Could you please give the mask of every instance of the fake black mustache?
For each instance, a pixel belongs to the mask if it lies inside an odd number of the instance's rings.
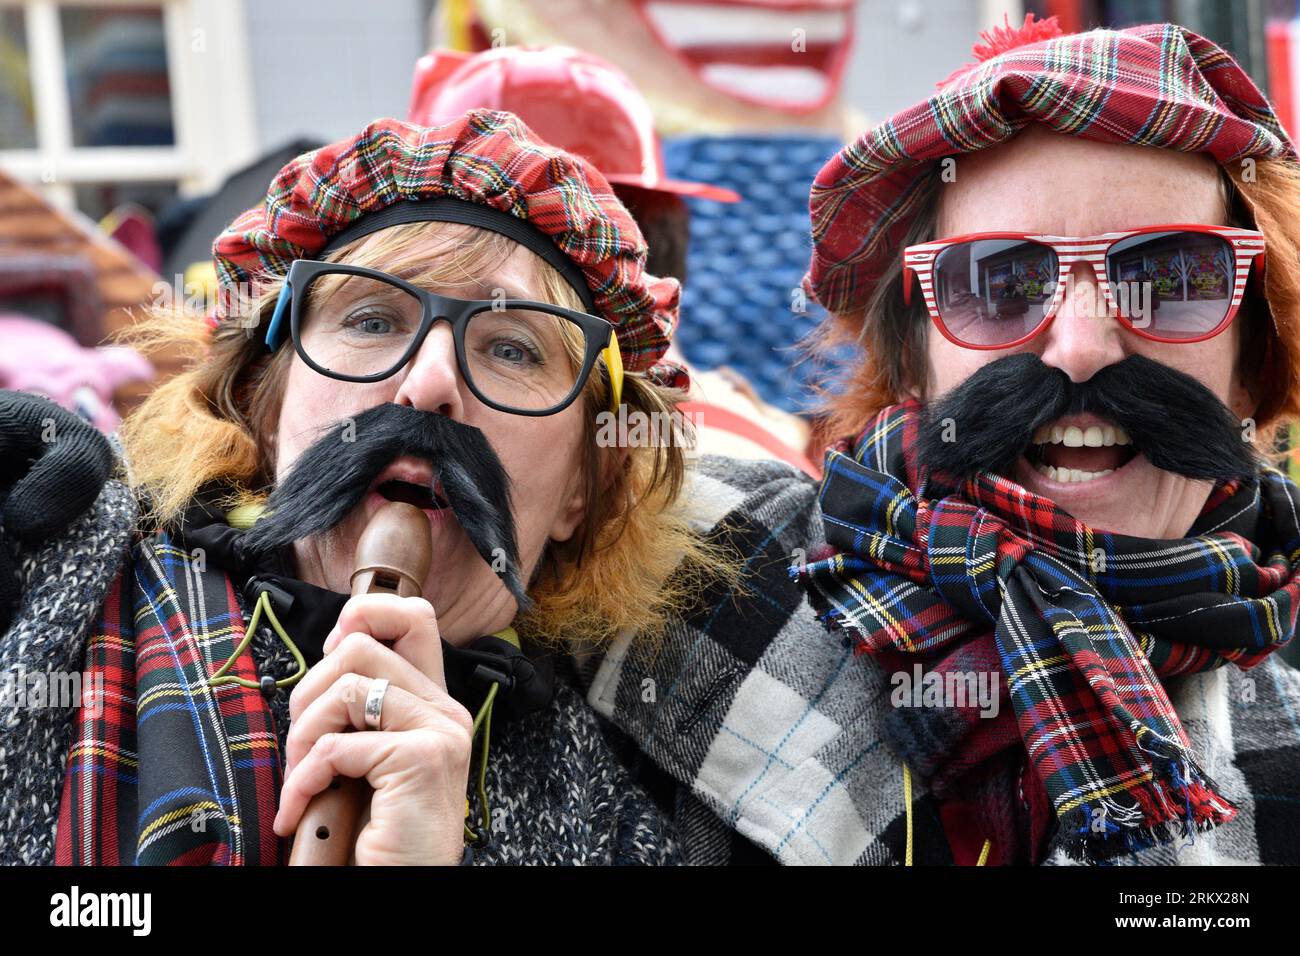
[[[245,538],[246,548],[261,554],[334,528],[361,502],[377,478],[393,460],[405,454],[429,462],[434,468],[430,496],[439,482],[450,507],[478,553],[498,572],[523,611],[531,605],[522,582],[512,510],[510,478],[482,432],[441,415],[394,404],[385,404],[364,411],[351,420],[329,426],[320,439],[304,450],[266,503],[274,511],[254,525]]]
[[[1260,464],[1250,443],[1243,438],[1243,423],[1212,392],[1191,376],[1141,355],[1132,355],[1097,372],[1088,382],[1074,383],[1064,371],[1045,365],[1036,354],[1020,353],[991,362],[926,408],[921,422],[917,452],[920,463],[937,473],[964,480],[980,472],[1004,473],[1029,446],[1036,429],[1069,413],[1092,412],[1125,428],[1136,451],[1143,453],[1155,467],[1194,479],[1217,481],[1255,476]]]

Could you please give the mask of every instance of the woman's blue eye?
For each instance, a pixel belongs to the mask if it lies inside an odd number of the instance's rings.
[[[389,318],[371,313],[350,316],[346,324],[348,328],[369,335],[385,335],[394,331],[393,323]]]
[[[491,345],[491,353],[493,357],[512,364],[523,364],[527,363],[540,364],[540,359],[535,350],[530,348],[527,344],[515,341],[503,340],[498,340]]]

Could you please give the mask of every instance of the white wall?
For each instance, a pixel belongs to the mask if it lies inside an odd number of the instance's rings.
[[[258,137],[262,150],[273,148],[298,135],[329,142],[355,133],[370,120],[385,116],[404,117],[415,63],[425,51],[431,0],[246,0],[245,5]]]
[[[960,66],[974,60],[970,50],[979,39],[979,32],[1001,22],[1005,11],[1013,25],[1024,20],[1020,0],[857,0],[855,49],[845,75],[843,91],[846,102],[873,123],[933,94],[935,85]]]

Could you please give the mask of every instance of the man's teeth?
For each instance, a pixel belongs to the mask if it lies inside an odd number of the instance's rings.
[[[1036,463],[1034,467],[1051,480],[1065,483],[1076,482],[1088,482],[1112,473],[1114,469],[1107,469],[1095,472],[1063,467],[1059,468],[1042,463]]]
[[[1083,429],[1076,426],[1051,426],[1043,425],[1035,431],[1032,439],[1034,444],[1058,444],[1067,447],[1106,447],[1131,444],[1131,438],[1123,427],[1111,426],[1089,426]]]

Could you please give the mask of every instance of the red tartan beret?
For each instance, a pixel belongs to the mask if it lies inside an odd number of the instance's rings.
[[[647,247],[639,228],[598,171],[583,159],[546,144],[512,113],[475,109],[444,125],[426,128],[394,119],[377,119],[354,136],[298,156],[283,167],[270,184],[264,200],[235,219],[213,242],[213,256],[222,293],[218,298],[216,321],[226,319],[229,303],[240,301],[234,290],[270,275],[284,275],[294,259],[315,257],[330,239],[364,215],[400,202],[448,196],[483,204],[527,221],[547,236],[582,271],[600,315],[615,326],[624,365],[670,387],[686,387],[686,371],[663,358],[678,318],[679,286],[675,279],[654,277],[645,272]]]
[[[833,313],[853,312],[865,305],[885,268],[899,255],[928,165],[944,157],[985,149],[1007,141],[1031,122],[1040,122],[1059,132],[1108,143],[1136,144],[1210,154],[1222,164],[1244,157],[1297,159],[1295,149],[1266,98],[1227,51],[1182,27],[1166,23],[1061,36],[1053,20],[1035,23],[1029,15],[1023,28],[1000,30],[984,35],[989,45],[975,50],[984,59],[949,76],[931,98],[899,113],[859,137],[831,159],[815,179],[810,196],[813,254],[803,288]]]

